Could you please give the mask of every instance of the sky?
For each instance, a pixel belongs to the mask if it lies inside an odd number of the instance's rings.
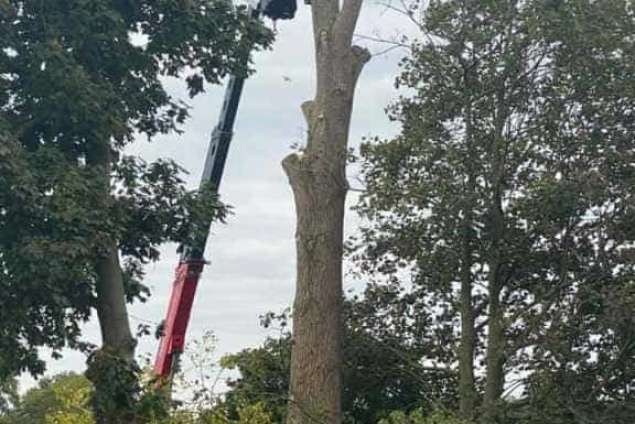
[[[314,90],[313,47],[309,6],[298,0],[299,12],[293,21],[278,21],[277,26],[278,36],[272,50],[258,53],[255,57],[256,74],[246,82],[220,192],[222,200],[234,209],[226,224],[214,224],[205,257],[210,261],[202,276],[193,308],[187,340],[199,339],[206,331],[213,331],[217,338],[216,357],[259,345],[269,333],[259,325],[259,317],[270,311],[279,312],[293,303],[295,276],[295,215],[292,193],[279,162],[292,151],[291,146],[305,142],[306,128],[299,105],[312,98]],[[393,86],[399,59],[406,51],[397,49],[384,54],[387,45],[369,41],[368,37],[388,39],[400,33],[414,33],[406,18],[372,0],[366,0],[357,31],[357,43],[376,53],[363,71],[358,85],[350,135],[350,146],[356,146],[367,136],[391,136],[398,128],[385,117],[384,109],[396,95]],[[194,189],[200,178],[210,134],[216,123],[224,93],[224,87],[212,87],[191,102],[191,118],[183,128],[183,134],[164,136],[150,143],[140,139],[128,148],[128,153],[138,155],[148,161],[169,157],[189,171],[185,181]],[[142,324],[156,325],[163,319],[166,311],[175,267],[177,263],[176,245],[164,245],[160,261],[147,266],[145,283],[153,293],[147,303],[132,305],[129,309],[132,327]],[[86,360],[82,354],[68,351],[61,360],[49,360],[47,376],[67,371],[83,372]],[[150,336],[139,340],[138,355],[154,355],[159,342]],[[96,320],[92,319],[84,328],[84,338],[99,345],[100,335]],[[179,80],[167,80],[166,84],[173,95],[188,99],[184,86]],[[353,234],[360,223],[353,211],[347,211],[346,236]],[[345,289],[359,289],[364,283],[346,278]],[[26,375],[20,382],[23,390],[36,383]],[[349,169],[349,179],[353,187],[358,187],[355,170]],[[350,193],[349,204],[355,204],[355,193]]]

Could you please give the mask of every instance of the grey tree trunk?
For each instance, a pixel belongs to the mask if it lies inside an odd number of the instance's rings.
[[[312,4],[317,83],[315,99],[302,104],[302,109],[308,125],[308,142],[303,154],[291,154],[283,160],[282,165],[287,175],[294,194],[297,220],[296,236],[297,264],[296,291],[293,314],[293,336],[288,424],[304,424],[314,422],[337,424],[341,422],[341,391],[342,281],[343,226],[345,203],[348,186],[345,172],[349,129],[355,88],[361,70],[370,57],[367,50],[352,45],[352,38],[363,0],[344,0],[340,9],[339,0],[319,0]]]
[[[122,271],[119,260],[117,242],[114,238],[106,241],[107,245],[103,252],[97,252],[98,256],[95,269],[97,277],[96,285],[97,303],[96,307],[102,336],[102,347],[107,349],[112,353],[126,360],[134,360],[135,342],[130,327],[127,308]],[[109,143],[95,143],[87,157],[87,163],[92,166],[103,170],[102,196],[104,197],[104,204],[107,204],[111,189],[110,184],[110,175],[112,156]]]
[[[128,317],[123,276],[118,254],[117,240],[111,237],[105,241],[102,251],[96,252],[95,272],[96,276],[96,308],[102,336],[102,348],[91,357],[86,374],[96,388],[92,397],[92,405],[96,423],[103,424],[135,423],[135,397],[137,386],[134,356],[136,343],[131,331]],[[111,153],[109,143],[97,143],[87,154],[87,164],[102,171],[103,180],[101,190],[101,208],[109,204],[111,193],[110,171],[111,167]],[[113,381],[112,376],[115,372],[121,381]]]
[[[109,250],[97,263],[97,311],[102,337],[102,345],[118,356],[129,361],[134,360],[135,344],[136,344],[131,332],[127,311],[122,273],[118,256],[118,251],[115,244],[111,243]]]

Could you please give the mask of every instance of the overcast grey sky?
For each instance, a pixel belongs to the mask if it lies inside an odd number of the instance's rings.
[[[219,340],[217,356],[260,344],[268,332],[259,326],[259,316],[269,311],[279,311],[293,303],[295,267],[294,233],[295,223],[292,194],[280,164],[292,144],[304,142],[305,125],[299,107],[302,102],[311,98],[314,90],[313,49],[309,8],[298,0],[299,11],[295,20],[277,22],[278,37],[273,50],[257,54],[255,61],[256,74],[248,80],[244,91],[221,190],[222,200],[233,207],[233,214],[225,225],[214,225],[206,256],[211,262],[203,274],[193,309],[188,339],[198,338],[207,330],[213,330]],[[149,161],[162,157],[172,158],[189,171],[188,182],[194,188],[200,177],[210,133],[216,122],[224,92],[222,87],[215,87],[192,102],[191,117],[180,136],[165,136],[151,143],[139,139],[128,151]],[[384,108],[394,98],[393,81],[398,69],[397,62],[404,51],[395,50],[388,54],[375,56],[365,69],[358,86],[350,138],[351,145],[356,147],[364,136],[393,134],[396,128],[385,117]],[[162,321],[166,310],[174,268],[177,263],[176,246],[167,244],[162,250],[161,261],[148,266],[146,282],[153,294],[147,303],[130,307],[132,324]],[[407,20],[370,0],[366,2],[357,34],[390,37],[399,32],[413,32]],[[61,360],[49,362],[48,376],[69,370],[82,371],[86,360],[80,353],[67,352]],[[159,343],[152,337],[140,340],[139,354],[154,353]],[[85,328],[85,337],[98,345],[100,338],[97,323],[93,320]],[[171,91],[182,98],[187,97],[182,84],[175,80],[168,82]],[[346,230],[349,235],[356,230],[357,220],[353,212],[348,212]],[[359,39],[358,43],[377,53],[387,47]],[[364,283],[348,280],[347,289]],[[34,383],[28,378],[23,378],[23,388]],[[355,202],[352,192],[348,203]],[[348,177],[355,176],[352,169]]]

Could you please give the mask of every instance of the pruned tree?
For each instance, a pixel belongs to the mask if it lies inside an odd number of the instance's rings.
[[[296,242],[297,256],[297,281],[293,315],[294,332],[291,365],[290,410],[287,423],[305,423],[318,416],[330,423],[339,423],[341,419],[341,393],[342,277],[343,229],[345,202],[348,186],[345,170],[347,160],[348,136],[356,83],[365,63],[370,59],[369,51],[351,44],[363,0],[344,0],[340,6],[339,0],[319,0],[312,3],[312,12],[316,65],[316,93],[314,99],[303,104],[302,109],[308,125],[308,140],[304,152],[289,155],[282,163],[293,191],[297,218]]]

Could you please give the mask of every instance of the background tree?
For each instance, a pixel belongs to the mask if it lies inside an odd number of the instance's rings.
[[[188,193],[179,177],[181,169],[169,160],[149,164],[122,154],[123,148],[139,134],[148,137],[175,132],[187,117],[188,104],[166,93],[162,77],[185,77],[191,96],[203,92],[204,82],[215,83],[229,72],[242,73],[249,46],[264,47],[271,41],[271,34],[242,13],[235,13],[230,2],[218,0],[112,1],[91,0],[57,1],[3,0],[0,6],[0,120],[4,133],[1,147],[0,214],[0,251],[2,311],[1,371],[6,375],[26,369],[37,375],[44,370],[36,349],[45,344],[57,352],[64,346],[79,347],[79,323],[87,319],[93,307],[97,311],[103,342],[100,358],[112,357],[112,364],[132,363],[135,344],[126,313],[126,302],[142,296],[145,290],[140,283],[143,263],[158,259],[158,245],[167,241],[183,242],[188,235],[197,233],[197,224],[222,215],[222,209],[207,196]],[[95,373],[91,374],[100,389],[107,383]],[[100,391],[105,396],[116,391],[111,388]]]
[[[24,394],[9,412],[0,416],[0,423],[5,424],[31,423],[36,424],[90,424],[94,423],[90,406],[90,399],[92,391],[92,385],[84,376],[76,374],[61,374],[53,378],[41,380],[37,387],[31,389]]]
[[[400,299],[392,293],[384,292],[381,296],[370,298],[360,298],[345,302],[342,375],[343,379],[342,415],[343,423],[376,423],[396,410],[411,412],[420,407],[428,411],[439,409],[453,410],[456,406],[455,375],[442,368],[429,367],[419,361],[426,347],[413,336],[412,327],[398,324],[399,320],[405,321],[412,317],[411,313],[403,310],[392,319],[385,314],[393,312],[392,302]],[[239,377],[232,377],[227,382],[229,389],[221,402],[212,409],[231,419],[238,419],[240,407],[262,403],[274,422],[284,422],[288,409],[289,367],[292,344],[290,332],[286,331],[288,316],[283,314],[278,316],[270,316],[273,320],[265,323],[282,329],[280,337],[270,338],[260,347],[248,349],[225,357],[221,363],[226,367],[240,372]],[[385,322],[394,322],[391,327]]]
[[[421,410],[417,410],[409,414],[399,411],[394,412],[386,419],[379,422],[379,424],[465,424],[465,421],[458,418],[450,413],[438,412],[431,414],[426,414]]]
[[[17,379],[8,379],[3,381],[0,385],[0,414],[6,413],[8,411],[14,406],[16,405],[19,400],[18,386]]]
[[[294,195],[297,219],[296,243],[297,255],[297,279],[293,318],[293,339],[288,424],[304,423],[317,417],[333,424],[341,422],[341,388],[342,283],[343,224],[346,194],[348,187],[345,173],[348,137],[355,87],[363,66],[369,59],[369,52],[351,44],[363,0],[343,0],[341,6],[339,0],[322,0],[311,3],[316,60],[316,92],[314,100],[305,102],[302,107],[308,126],[308,139],[306,147],[301,154],[292,154],[283,160],[283,167],[288,176]]]
[[[625,76],[633,70],[633,40],[626,35],[635,23],[631,2],[594,2],[581,0],[566,2],[525,1],[509,2],[431,1],[420,25],[425,38],[414,43],[396,85],[410,90],[390,108],[390,116],[402,124],[401,133],[394,139],[365,144],[362,151],[366,190],[357,209],[369,222],[362,234],[358,259],[364,273],[388,276],[394,285],[410,274],[416,304],[428,321],[425,331],[431,342],[446,349],[432,350],[423,358],[450,366],[458,360],[460,411],[466,419],[481,417],[488,424],[502,420],[507,377],[524,375],[564,367],[572,378],[582,376],[574,369],[586,369],[595,389],[576,408],[589,401],[599,413],[619,404],[622,418],[627,415],[625,397],[632,398],[630,374],[621,370],[599,382],[602,359],[633,369],[632,336],[619,329],[630,327],[632,318],[620,313],[607,320],[600,306],[616,300],[616,310],[625,310],[614,296],[618,293],[632,300],[633,262],[623,254],[633,241],[632,232],[622,224],[633,220],[632,187],[633,80]],[[620,386],[619,395],[600,395],[603,384]],[[482,382],[475,378],[476,369],[486,374]],[[600,309],[586,309],[590,302]]]

